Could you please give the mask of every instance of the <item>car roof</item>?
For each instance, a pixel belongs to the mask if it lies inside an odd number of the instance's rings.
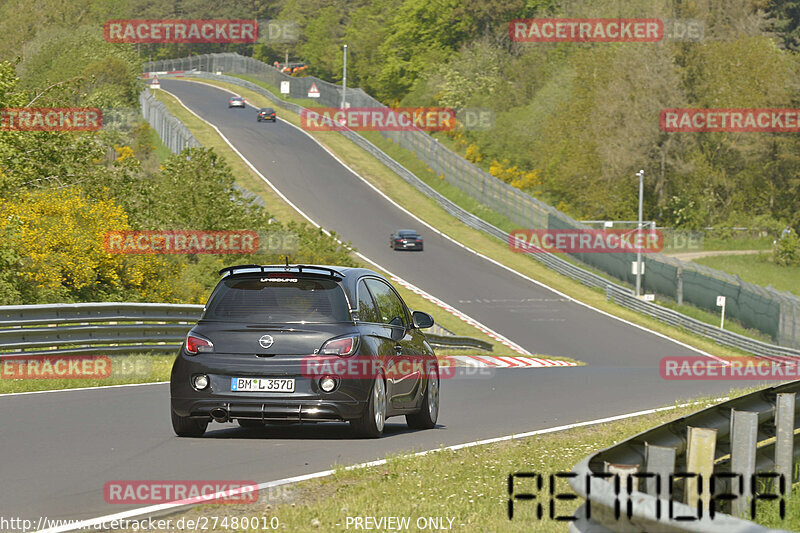
[[[401,229],[396,231],[399,234],[417,234],[417,232],[416,230],[408,229]]]
[[[239,96],[233,96],[229,99],[234,100],[239,99],[243,99],[243,97]]]
[[[264,111],[268,110],[273,111],[274,109],[270,107],[265,107],[260,109],[262,110],[260,111]]]
[[[302,270],[302,274],[312,274],[325,275],[325,270],[319,270],[315,271],[314,267],[321,269],[332,270],[340,274],[342,279],[340,283],[344,290],[351,307],[353,308],[357,307],[356,290],[357,281],[364,276],[371,276],[379,278],[391,283],[386,277],[372,270],[359,267],[353,267],[330,265],[295,265],[289,264],[290,272],[297,272],[297,267],[306,268],[308,270]],[[229,268],[236,268],[247,269],[247,271],[237,273],[235,270],[229,274],[226,273],[221,279],[228,279],[229,277],[250,276],[261,273],[254,270],[260,267],[267,268],[274,272],[278,272],[285,271],[286,265],[237,265]]]

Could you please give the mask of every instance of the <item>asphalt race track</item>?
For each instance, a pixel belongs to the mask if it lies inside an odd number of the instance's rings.
[[[178,439],[170,427],[168,385],[163,384],[0,397],[3,425],[0,442],[3,455],[0,517],[90,518],[120,512],[132,507],[104,503],[103,486],[109,480],[147,479],[268,481],[328,469],[333,463],[355,463],[384,457],[387,453],[415,449],[426,449],[620,414],[673,403],[675,399],[728,392],[731,382],[667,381],[660,378],[657,362],[664,356],[699,355],[693,350],[575,303],[515,275],[429,231],[364,184],[301,131],[281,121],[257,123],[255,109],[227,109],[228,92],[184,81],[162,80],[162,88],[178,96],[192,110],[215,125],[280,191],[324,228],[335,231],[373,261],[494,329],[533,353],[568,356],[587,363],[585,367],[499,370],[491,377],[460,377],[442,382],[439,427],[428,431],[408,431],[402,418],[388,420],[385,437],[378,441],[352,439],[344,423],[245,430],[233,424],[211,424],[203,439]],[[388,245],[389,233],[399,228],[419,229],[425,240],[425,252],[393,252]]]

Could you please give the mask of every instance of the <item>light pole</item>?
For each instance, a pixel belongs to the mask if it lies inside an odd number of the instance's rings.
[[[344,59],[343,64],[343,74],[342,95],[342,99],[341,108],[345,110],[346,104],[346,99],[347,77],[347,44],[344,44],[344,48],[343,55]]]
[[[644,170],[642,169],[636,174],[639,178],[639,193],[638,216],[638,223],[637,242],[639,242],[642,228],[643,204],[643,184]],[[642,267],[641,246],[637,246],[636,278],[636,289],[635,294],[637,298],[641,295],[641,281]]]

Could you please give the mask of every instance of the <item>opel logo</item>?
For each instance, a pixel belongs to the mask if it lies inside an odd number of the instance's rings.
[[[259,343],[261,347],[266,349],[272,346],[272,345],[274,341],[273,337],[270,335],[264,335],[259,339]]]

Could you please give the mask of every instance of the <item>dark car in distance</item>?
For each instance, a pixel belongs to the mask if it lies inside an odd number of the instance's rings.
[[[260,122],[263,120],[268,120],[276,123],[276,111],[272,108],[262,108],[258,113],[257,117],[257,121]]]
[[[419,234],[414,230],[405,229],[401,229],[396,232],[391,234],[390,239],[390,247],[394,250],[416,250],[423,251],[423,240]]]
[[[211,421],[222,422],[237,420],[242,427],[262,427],[267,423],[349,421],[353,429],[364,437],[380,437],[387,417],[405,415],[408,426],[421,429],[435,428],[439,409],[439,368],[435,354],[421,330],[433,326],[433,318],[424,312],[410,311],[392,285],[382,276],[368,269],[311,265],[242,265],[225,268],[197,324],[189,331],[172,368],[170,381],[172,425],[176,434],[183,437],[201,437]]]
[[[229,99],[228,106],[230,108],[234,107],[238,107],[245,108],[245,101],[243,97],[235,96],[234,96]]]

